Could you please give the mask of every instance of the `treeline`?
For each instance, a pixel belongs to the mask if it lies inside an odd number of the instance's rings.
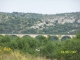
[[[21,38],[13,36],[6,36],[8,35],[4,36],[0,35],[0,46],[4,47],[8,47],[12,49],[13,51],[18,50],[20,50],[20,52],[26,54],[27,53],[33,55],[31,56],[35,56],[38,57],[36,56],[42,57],[46,57],[47,59],[51,59],[51,60],[55,59],[60,60],[79,60],[80,58],[80,33],[79,33],[76,35],[77,36],[71,39],[67,39],[63,41],[64,40],[60,41],[59,40],[53,41],[50,37],[50,36],[47,38],[43,36],[38,36],[37,38],[33,38],[29,36],[28,36]]]

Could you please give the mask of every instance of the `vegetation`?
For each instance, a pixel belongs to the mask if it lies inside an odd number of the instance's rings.
[[[65,13],[61,14],[48,15],[46,14],[42,15],[44,14],[30,13],[24,13],[16,12],[10,13],[0,12],[0,34],[47,34],[48,36],[47,38],[41,35],[36,37],[37,38],[33,38],[27,35],[22,37],[23,38],[18,37],[14,35],[9,36],[7,35],[4,36],[0,35],[0,60],[80,60],[80,33],[79,31],[77,35],[76,32],[80,30],[80,12]],[[53,35],[58,34],[58,35],[65,34],[76,34],[76,37],[71,38],[68,36],[66,36],[62,37],[61,42],[59,38],[60,36],[56,37],[58,36],[51,36],[48,34],[55,34]]]
[[[0,35],[0,60],[12,60],[10,59],[17,60],[40,60],[44,59],[45,60],[50,60],[48,59],[53,60],[55,59],[60,60],[79,60],[80,58],[80,40],[79,36],[80,38],[80,33],[79,33],[76,35],[77,36],[71,39],[67,39],[63,41],[62,39],[62,41],[56,40],[52,40],[52,38],[50,36],[47,38],[43,36],[39,36],[35,38],[29,37],[31,36],[26,36],[22,38],[12,36],[12,37],[7,35],[5,36]],[[55,39],[57,39],[56,36]]]
[[[0,12],[0,33],[13,34],[11,33],[16,34],[14,33],[18,34],[16,33],[21,34],[21,33],[24,34],[76,34],[77,31],[80,30],[80,18],[79,15],[80,17],[80,12],[65,13],[61,14],[57,14],[49,15],[46,14],[42,15],[44,14],[30,13],[26,13],[14,12],[12,13]]]

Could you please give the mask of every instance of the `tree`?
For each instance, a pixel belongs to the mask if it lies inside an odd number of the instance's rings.
[[[78,32],[76,36],[77,39],[80,39],[80,32]]]
[[[1,40],[0,41],[0,42],[5,43],[10,42],[10,37],[6,35],[7,36],[3,36]]]
[[[48,34],[48,39],[54,41],[59,40],[57,36],[49,36]]]

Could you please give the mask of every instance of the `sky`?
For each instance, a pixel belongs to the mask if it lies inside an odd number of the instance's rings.
[[[47,14],[51,14],[64,13],[75,12],[79,12],[80,10],[80,0],[0,0],[0,12],[19,12],[30,13],[34,13]]]

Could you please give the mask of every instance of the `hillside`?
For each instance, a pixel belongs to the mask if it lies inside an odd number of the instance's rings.
[[[49,15],[51,14],[47,15],[49,14],[44,14],[30,13],[26,13],[16,12],[8,13],[4,12],[0,12],[0,33],[7,33],[11,34],[11,33],[26,34],[76,34],[77,31],[80,30],[80,12],[76,12],[66,13],[57,14],[53,14]]]

